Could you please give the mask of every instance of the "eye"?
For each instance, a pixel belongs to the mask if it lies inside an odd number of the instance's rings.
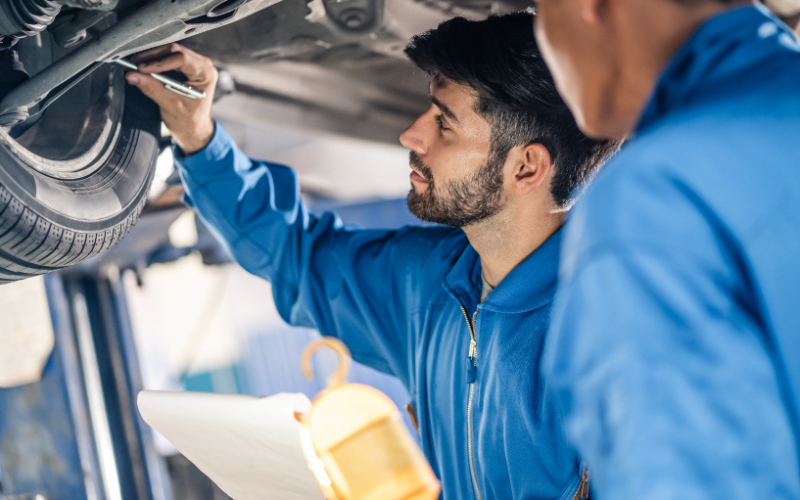
[[[435,115],[434,117],[440,130],[449,130],[450,128],[446,125],[445,124],[442,118],[442,115]]]

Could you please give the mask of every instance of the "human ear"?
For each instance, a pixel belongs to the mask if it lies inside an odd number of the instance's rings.
[[[512,149],[508,159],[514,159],[513,184],[514,190],[520,194],[526,194],[541,185],[547,176],[552,167],[550,154],[548,149],[543,145],[539,143],[534,143]]]

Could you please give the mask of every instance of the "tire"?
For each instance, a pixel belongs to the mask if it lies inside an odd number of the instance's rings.
[[[159,150],[160,118],[157,106],[134,87],[126,85],[121,69],[109,65],[93,74],[52,105],[36,124],[16,139],[0,128],[0,285],[64,268],[94,256],[118,242],[136,221],[144,205]]]

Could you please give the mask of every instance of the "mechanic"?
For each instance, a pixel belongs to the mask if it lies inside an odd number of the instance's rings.
[[[717,499],[800,498],[800,314],[800,164],[800,48],[794,34],[763,7],[747,1],[697,0],[539,0],[536,36],[557,83],[583,130],[593,137],[635,136],[604,170],[573,211],[565,238],[560,287],[543,365],[566,415],[565,430],[592,472],[593,490],[599,498]]]
[[[145,73],[178,69],[187,75],[190,84],[211,94],[217,73],[209,60],[175,44],[141,54],[137,61],[147,61],[127,78],[157,102],[177,144],[175,154],[190,201],[245,269],[271,282],[278,311],[287,323],[311,327],[345,341],[357,361],[398,377],[410,392],[424,450],[442,484],[444,499],[572,499],[583,485],[580,458],[566,445],[561,419],[551,401],[547,382],[539,376],[540,358],[556,281],[562,224],[573,199],[571,191],[589,177],[618,143],[590,140],[581,133],[560,97],[540,56],[531,31],[533,15],[525,12],[473,22],[457,17],[411,40],[405,53],[430,76],[430,107],[401,135],[401,143],[410,150],[411,185],[407,204],[416,217],[448,226],[391,230],[350,230],[334,214],[310,215],[301,201],[295,171],[282,166],[248,159],[210,115],[211,98],[193,102],[166,90]]]

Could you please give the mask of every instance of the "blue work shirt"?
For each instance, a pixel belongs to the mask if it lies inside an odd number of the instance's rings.
[[[554,387],[565,413],[567,435],[588,465],[595,494],[601,499],[800,499],[798,408],[800,389],[800,53],[794,35],[762,7],[748,6],[724,12],[703,24],[665,69],[641,118],[634,137],[606,167],[574,209],[565,234],[561,280],[545,357],[545,376]]]
[[[189,199],[243,269],[271,281],[278,312],[287,323],[318,329],[323,335],[338,337],[349,347],[355,360],[401,379],[410,394],[417,413],[422,447],[443,487],[442,498],[455,500],[480,499],[570,500],[579,488],[582,473],[576,452],[568,445],[547,384],[540,375],[540,361],[557,279],[561,231],[553,235],[500,282],[484,303],[479,304],[481,286],[480,259],[461,229],[438,227],[408,227],[398,230],[354,230],[343,227],[335,214],[311,215],[303,205],[295,172],[286,167],[248,159],[218,124],[215,136],[205,149],[187,158],[176,151],[177,161]],[[469,359],[472,327],[478,343],[476,357]]]

